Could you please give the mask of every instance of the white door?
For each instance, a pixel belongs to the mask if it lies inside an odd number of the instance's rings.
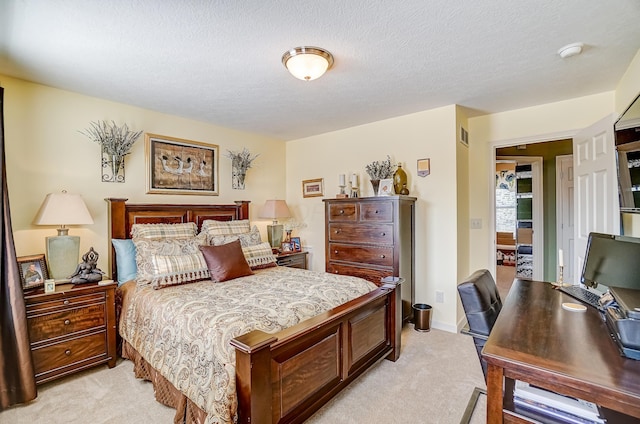
[[[556,157],[556,220],[557,248],[563,250],[563,254],[565,265],[570,265],[563,268],[563,281],[569,283],[578,283],[573,272],[573,267],[575,252],[574,247],[574,174],[573,155],[564,155]],[[559,278],[559,268],[556,268],[556,278]]]
[[[581,275],[589,232],[593,231],[614,234],[619,234],[619,207],[613,133],[614,116],[609,116],[578,133],[573,140],[574,165],[575,231],[575,257],[573,263],[573,272],[576,277]]]

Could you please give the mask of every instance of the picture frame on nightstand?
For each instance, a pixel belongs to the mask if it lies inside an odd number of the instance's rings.
[[[17,258],[18,266],[23,290],[28,290],[30,289],[44,286],[45,280],[49,279],[48,271],[45,258],[45,254],[35,254],[37,255],[22,256]]]
[[[301,244],[300,237],[291,237],[291,250],[294,252],[301,252]]]

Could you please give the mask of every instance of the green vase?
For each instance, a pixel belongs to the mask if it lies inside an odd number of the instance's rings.
[[[401,194],[404,187],[406,191],[407,179],[407,174],[402,168],[401,164],[399,163],[395,172],[393,176],[394,186],[394,190],[396,194]]]

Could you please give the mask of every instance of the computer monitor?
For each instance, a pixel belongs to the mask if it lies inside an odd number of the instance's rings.
[[[581,282],[587,286],[594,288],[599,286],[631,288],[640,290],[640,238],[625,236],[606,234],[592,232],[589,236],[584,264],[581,278]]]

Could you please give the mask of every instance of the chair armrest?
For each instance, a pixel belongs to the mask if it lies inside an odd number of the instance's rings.
[[[488,336],[471,331],[467,323],[461,330],[461,334],[469,335],[470,336],[484,340],[488,340]]]

